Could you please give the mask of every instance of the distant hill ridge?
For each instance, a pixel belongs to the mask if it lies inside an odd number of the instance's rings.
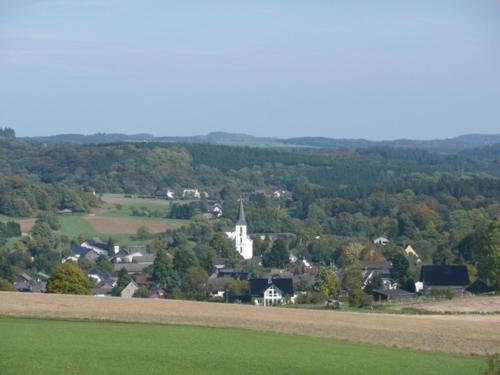
[[[385,141],[374,141],[363,139],[339,139],[324,137],[299,137],[286,139],[269,137],[260,137],[244,134],[221,132],[212,132],[206,135],[184,136],[168,136],[156,137],[150,134],[144,133],[130,135],[113,133],[98,133],[89,135],[77,134],[62,134],[50,136],[28,137],[24,139],[34,142],[48,144],[95,144],[125,142],[165,142],[188,143],[203,143],[227,145],[273,147],[308,147],[328,149],[345,149],[352,150],[382,146],[418,148],[436,151],[451,152],[492,145],[500,143],[500,134],[468,134],[446,139],[426,140],[416,140],[404,139]]]

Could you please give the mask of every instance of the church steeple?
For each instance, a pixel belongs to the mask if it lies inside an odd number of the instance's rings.
[[[243,199],[241,197],[240,199],[239,217],[239,218],[237,222],[236,221],[236,225],[245,225],[246,227],[247,223],[245,217],[245,215],[243,203]]]

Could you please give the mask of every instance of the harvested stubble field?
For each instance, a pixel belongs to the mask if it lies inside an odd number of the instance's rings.
[[[458,298],[447,300],[432,302],[409,304],[396,305],[392,308],[395,310],[399,310],[407,307],[411,307],[438,313],[476,313],[487,314],[500,313],[500,296],[483,296],[479,297],[473,296],[468,297]]]
[[[0,297],[0,315],[64,318],[145,322],[240,328],[333,338],[367,343],[443,352],[480,354],[500,352],[500,315],[414,315],[378,314],[278,308],[267,308],[243,305],[167,300],[105,298],[89,296],[76,296],[1,292]]]

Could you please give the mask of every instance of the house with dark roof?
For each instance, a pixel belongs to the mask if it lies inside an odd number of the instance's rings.
[[[359,263],[361,268],[363,279],[363,288],[366,287],[375,275],[379,274],[381,276],[383,284],[385,289],[391,289],[393,286],[390,270],[391,266],[391,263],[385,260],[381,261],[360,261]]]
[[[250,293],[254,299],[256,305],[268,306],[287,303],[291,299],[293,302],[294,295],[293,278],[259,278],[250,280]]]
[[[96,237],[93,238],[85,241],[79,246],[93,250],[100,255],[107,255],[108,253],[107,244],[103,242],[100,238]]]
[[[154,194],[155,198],[160,199],[173,199],[175,198],[175,194],[174,190],[167,187],[161,187],[157,189]]]
[[[223,208],[221,204],[220,203],[216,203],[212,205],[209,205],[207,208],[207,214],[208,212],[211,216],[211,217],[215,219],[220,218],[223,214]]]
[[[48,275],[40,272],[32,276],[25,272],[21,272],[17,277],[14,283],[15,288],[19,291],[22,292],[45,293],[46,289],[46,284],[48,279]]]
[[[234,278],[230,277],[218,277],[214,274],[208,279],[207,283],[207,287],[209,294],[210,292],[211,297],[224,297],[227,285],[231,282],[235,280]]]
[[[78,257],[78,261],[80,262],[84,260],[94,261],[102,254],[93,249],[87,249],[87,251],[83,253]]]
[[[466,289],[466,291],[475,294],[480,294],[493,293],[495,289],[494,287],[490,286],[484,281],[479,278],[475,278],[477,279],[469,285]]]
[[[113,288],[116,284],[116,282],[112,279],[106,279],[97,284],[96,287],[92,289],[92,294],[96,296],[111,296],[111,295]]]
[[[465,288],[470,282],[467,267],[464,265],[423,265],[421,268],[419,281],[422,283],[424,294],[428,294],[431,290],[450,289],[456,292],[464,293]]]
[[[117,263],[113,265],[113,268],[114,272],[119,272],[123,267],[129,273],[139,273],[143,272],[147,268],[153,265],[153,263],[151,262],[147,262],[143,263]]]

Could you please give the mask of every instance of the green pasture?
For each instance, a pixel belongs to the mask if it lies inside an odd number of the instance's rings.
[[[485,365],[485,358],[424,352],[352,343],[327,339],[234,329],[148,324],[45,320],[17,318],[0,318],[0,371],[3,375],[34,374],[299,374],[354,374],[443,375],[478,374]]]

